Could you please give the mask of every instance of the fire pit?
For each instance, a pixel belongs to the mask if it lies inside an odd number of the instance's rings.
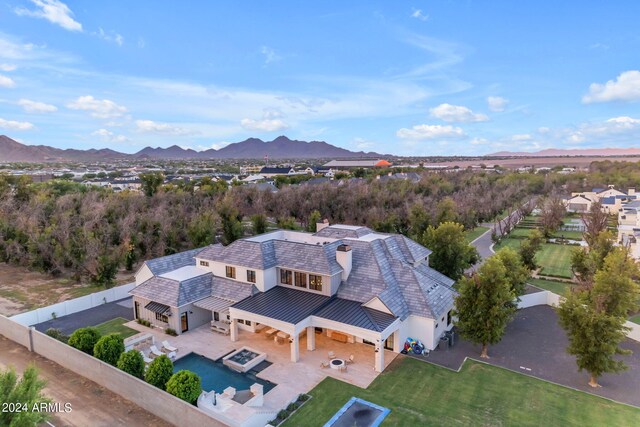
[[[342,359],[332,359],[330,362],[330,364],[331,368],[335,369],[339,369],[345,366],[345,361]]]

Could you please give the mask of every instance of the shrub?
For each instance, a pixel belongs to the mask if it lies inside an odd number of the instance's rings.
[[[166,385],[166,391],[171,394],[191,404],[195,404],[202,390],[201,385],[201,378],[196,374],[187,370],[182,370],[172,375]]]
[[[169,358],[165,355],[156,357],[150,364],[145,375],[145,381],[150,384],[164,390],[166,389],[166,384],[173,374],[173,364]]]
[[[124,341],[121,335],[117,334],[110,334],[99,339],[94,348],[94,356],[99,359],[111,365],[116,366],[121,354],[124,352]]]
[[[289,415],[289,413],[287,410],[283,409],[284,410],[280,410],[277,415],[277,418],[281,420],[285,420]]]
[[[289,404],[286,409],[290,412],[292,412],[296,410],[298,406],[297,403],[293,402]]]
[[[54,328],[50,328],[45,331],[48,336],[65,343],[68,343],[69,337],[63,334],[59,329]]]
[[[144,371],[145,365],[143,357],[141,353],[137,350],[130,350],[121,354],[118,360],[117,365],[118,368],[138,378],[142,379],[144,375]]]
[[[298,396],[297,401],[302,402],[308,401],[309,397],[308,395],[303,393]]]
[[[43,392],[46,382],[39,377],[38,371],[34,364],[29,364],[19,380],[13,366],[6,369],[0,369],[0,402],[16,403],[20,405],[26,405],[29,410],[23,411],[10,411],[3,408],[0,412],[0,426],[32,426],[41,425],[52,417],[45,411],[42,412],[30,410],[36,405],[52,403],[51,399],[45,396]]]
[[[171,336],[175,336],[174,337],[178,335],[176,331],[172,328],[166,328],[165,331],[165,333]]]
[[[140,324],[144,326],[150,327],[151,326],[151,322],[149,320],[143,319],[138,318],[137,321]]]
[[[90,327],[80,328],[73,332],[69,338],[68,344],[75,348],[91,355],[93,354],[93,350],[95,345],[100,338],[100,334],[98,330],[94,328]]]

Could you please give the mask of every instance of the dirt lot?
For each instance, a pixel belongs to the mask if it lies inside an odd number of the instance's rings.
[[[42,273],[31,271],[23,267],[14,266],[4,263],[0,263],[0,314],[10,316],[18,313],[86,295],[104,289],[84,283],[79,283],[66,278],[55,278]],[[133,276],[129,273],[119,275],[117,279],[119,285],[133,281]]]
[[[62,404],[69,402],[72,408],[71,412],[56,414],[51,422],[55,427],[68,426],[141,426],[167,427],[171,425],[116,394],[81,376],[64,368],[57,364],[34,353],[0,335],[0,368],[4,369],[9,365],[13,366],[20,373],[32,362],[36,364],[41,376],[49,383],[44,392],[54,401]]]

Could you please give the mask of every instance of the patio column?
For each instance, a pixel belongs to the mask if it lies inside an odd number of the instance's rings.
[[[294,362],[298,362],[299,358],[299,336],[298,334],[294,334],[290,336],[291,348],[291,361]]]
[[[401,351],[401,347],[399,330],[396,330],[393,334],[393,344],[394,352],[398,353]]]
[[[375,364],[374,368],[376,372],[382,372],[384,369],[384,348],[379,344],[376,345],[375,354]]]
[[[230,330],[230,338],[232,342],[234,342],[238,340],[238,327],[237,320],[235,319],[231,319]]]
[[[314,351],[315,349],[315,328],[313,327],[307,327],[306,329],[307,343],[307,350],[310,351]]]

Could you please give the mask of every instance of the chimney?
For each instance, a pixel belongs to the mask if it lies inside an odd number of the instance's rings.
[[[350,245],[342,244],[337,247],[336,256],[336,260],[343,269],[341,280],[345,281],[349,276],[352,269],[352,251]]]
[[[324,218],[322,222],[318,223],[316,223],[316,232],[318,232],[327,227],[330,225],[328,219]]]
[[[635,195],[635,188],[628,188],[628,190],[627,194],[631,196],[631,195]]]

